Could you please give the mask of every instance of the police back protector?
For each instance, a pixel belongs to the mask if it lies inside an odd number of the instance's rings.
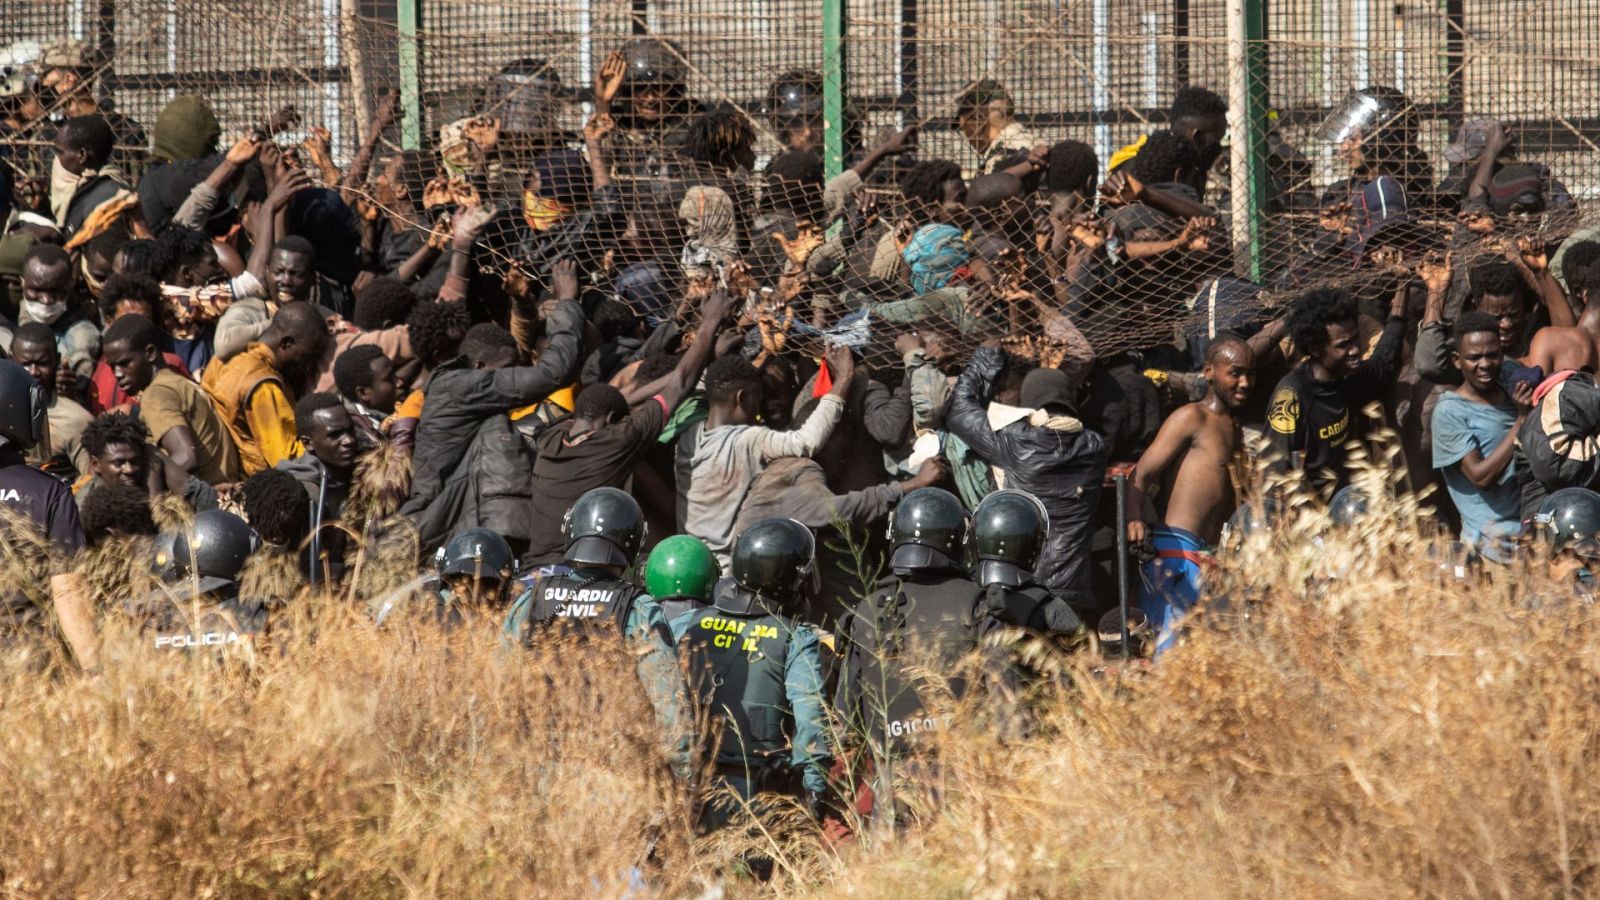
[[[531,644],[536,635],[548,634],[586,638],[604,636],[626,637],[627,622],[636,600],[643,592],[641,588],[623,579],[608,575],[587,575],[577,571],[545,577],[534,583],[535,594],[524,639]]]
[[[856,609],[845,629],[850,641],[847,675],[860,702],[846,714],[860,716],[862,721],[851,723],[884,746],[948,727],[947,717],[931,715],[917,686],[927,672],[947,676],[951,692],[958,700],[965,694],[966,682],[958,668],[996,623],[983,589],[962,577],[934,575],[916,579],[888,579]]]
[[[694,701],[701,706],[708,706],[722,724],[716,748],[716,763],[723,767],[756,767],[754,760],[789,746],[786,724],[793,715],[788,708],[785,676],[790,638],[795,627],[767,601],[740,589],[720,590],[714,605],[694,613],[680,641],[687,669],[687,682]]]

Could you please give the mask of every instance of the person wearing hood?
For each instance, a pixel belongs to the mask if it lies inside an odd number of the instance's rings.
[[[1043,501],[1052,526],[1036,571],[1039,582],[1080,611],[1094,605],[1090,587],[1090,544],[1094,528],[1094,515],[1107,464],[1106,442],[1074,415],[1077,384],[1062,370],[1043,368],[1027,373],[1022,382],[1019,408],[989,403],[998,380],[1009,361],[999,347],[981,347],[955,385],[947,420],[948,428],[997,469],[1001,487],[1023,490]]]
[[[739,236],[734,201],[723,189],[713,186],[697,185],[688,189],[678,208],[678,216],[682,222],[687,240],[680,260],[686,274],[691,278],[717,275],[738,257]]]
[[[140,180],[138,193],[144,220],[156,232],[175,220],[194,186],[202,181],[205,173],[216,167],[215,155],[221,132],[220,123],[205,99],[195,93],[175,97],[158,114],[153,130],[152,155],[154,165]]]
[[[602,143],[613,126],[608,116],[596,115],[584,130],[588,156],[576,150],[555,150],[536,157],[525,182],[522,198],[521,256],[529,262],[531,275],[544,284],[551,283],[554,262],[564,258],[575,260],[580,272],[593,270],[608,245],[625,230],[626,222],[621,194],[611,180],[610,164]]]
[[[347,534],[339,525],[344,503],[348,497],[359,453],[358,433],[352,417],[338,396],[330,393],[311,393],[300,399],[294,410],[299,442],[307,449],[304,455],[278,463],[276,468],[293,476],[304,489],[311,501],[310,577],[313,584],[341,582],[344,574]]]
[[[109,124],[101,116],[89,115],[68,119],[55,135],[50,188],[50,208],[56,224],[69,237],[81,228],[97,209],[128,194],[130,190],[119,169],[110,162],[116,138]]]

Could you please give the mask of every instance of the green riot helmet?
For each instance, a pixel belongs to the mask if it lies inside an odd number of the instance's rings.
[[[591,565],[628,567],[634,564],[643,541],[646,527],[641,507],[629,494],[615,487],[594,488],[582,495],[567,512],[563,522],[563,535],[566,541],[565,562],[574,566]]]
[[[1588,559],[1600,558],[1600,494],[1587,488],[1571,487],[1557,490],[1544,499],[1533,519],[1535,525],[1555,552],[1569,552]]]
[[[990,494],[980,502],[973,514],[973,542],[978,562],[976,579],[981,586],[996,584],[1012,587],[1024,585],[1031,580],[1033,571],[1045,546],[1049,521],[1047,512],[1039,498],[1019,490],[1001,490]]]
[[[173,542],[172,575],[179,580],[192,574],[198,577],[200,593],[205,593],[236,582],[248,558],[259,546],[259,537],[242,518],[223,510],[214,509],[197,512],[193,525],[187,530],[178,533]]]
[[[702,541],[689,535],[675,535],[660,542],[649,555],[645,569],[645,589],[657,601],[678,598],[686,598],[708,602],[721,571],[716,558]]]
[[[898,575],[924,569],[961,568],[968,524],[966,513],[958,498],[950,492],[937,488],[927,487],[914,490],[901,499],[890,517],[889,538],[894,547],[890,565]]]
[[[736,541],[732,553],[732,573],[734,581],[743,589],[764,598],[787,604],[798,598],[808,582],[814,567],[815,539],[810,529],[794,519],[775,517],[761,520],[746,528]]]
[[[436,552],[435,562],[438,575],[442,578],[465,575],[480,579],[497,579],[502,582],[511,581],[517,570],[517,562],[509,545],[501,535],[489,529],[473,528],[459,533]]]

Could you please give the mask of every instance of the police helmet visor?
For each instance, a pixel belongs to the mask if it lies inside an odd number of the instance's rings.
[[[1402,108],[1397,108],[1394,101],[1363,90],[1351,90],[1342,101],[1323,122],[1316,133],[1317,139],[1336,145],[1358,135],[1369,136],[1393,124],[1399,124],[1407,111]]]

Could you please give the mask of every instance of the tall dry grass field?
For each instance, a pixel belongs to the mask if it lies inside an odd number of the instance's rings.
[[[0,668],[0,883],[8,896],[660,896],[738,895],[1201,897],[1583,896],[1600,893],[1600,790],[1595,779],[1600,617],[1533,564],[1464,582],[1432,561],[1413,507],[1390,502],[1349,533],[1326,533],[1326,521],[1309,512],[1272,542],[1261,537],[1232,554],[1217,584],[1231,606],[1207,616],[1184,646],[1138,677],[1103,677],[1076,659],[1044,660],[1060,677],[1027,698],[1029,728],[1003,739],[960,727],[943,735],[935,765],[898,766],[917,827],[828,848],[786,812],[764,824],[699,839],[628,660],[614,654],[502,651],[493,621],[442,634],[423,613],[373,628],[362,601],[295,600],[252,655],[152,656],[117,614],[107,612],[103,671],[88,679],[37,654],[11,653]],[[140,589],[131,549],[99,554],[92,568],[104,600]],[[777,860],[770,884],[751,882],[736,858],[750,852]],[[365,578],[404,579],[399,564],[367,559]]]

